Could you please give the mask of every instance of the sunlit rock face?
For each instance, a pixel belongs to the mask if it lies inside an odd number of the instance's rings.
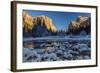
[[[41,35],[43,32],[45,37],[45,33],[47,35],[53,32],[56,32],[57,30],[53,23],[52,19],[48,17],[43,15],[35,17],[30,16],[28,13],[24,12],[23,13],[23,26],[24,34],[28,35],[28,33],[30,33],[31,35],[35,35],[36,32],[38,34],[39,32]],[[25,32],[29,32],[27,33]],[[40,32],[41,32],[42,33],[40,33]],[[37,36],[38,36],[39,35],[37,35]]]
[[[87,19],[88,21],[88,17],[82,16],[78,16],[77,20],[76,21],[81,23],[82,22],[86,21]]]
[[[80,31],[85,31],[86,34],[90,34],[91,30],[91,21],[90,17],[80,16],[79,15],[75,21],[71,21],[69,25],[68,32],[70,34],[80,34],[82,32]]]
[[[23,28],[24,26],[26,33],[28,30],[32,30],[33,24],[33,17],[28,14],[25,12],[22,13],[23,17]]]
[[[53,32],[57,31],[57,30],[53,23],[51,18],[47,17],[48,16],[40,15],[42,16],[34,17],[33,19],[33,23],[34,25],[38,25],[45,26],[47,30],[51,30]]]

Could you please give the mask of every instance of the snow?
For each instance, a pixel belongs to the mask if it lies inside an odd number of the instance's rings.
[[[50,61],[56,61],[71,60],[84,60],[84,59],[86,60],[91,59],[91,47],[89,46],[91,41],[90,40],[90,36],[85,36],[89,38],[83,38],[85,39],[79,38],[74,38],[74,41],[73,38],[69,38],[71,39],[66,41],[65,37],[63,40],[65,41],[61,42],[62,41],[58,42],[54,41],[50,44],[46,43],[46,41],[42,43],[38,44],[41,46],[37,48],[23,48],[23,62],[35,62]],[[78,39],[79,41],[76,40]],[[69,39],[68,37],[67,39]],[[57,38],[56,40],[58,40]],[[44,47],[46,48],[43,48]]]
[[[84,59],[90,59],[90,57],[88,56],[84,56]]]

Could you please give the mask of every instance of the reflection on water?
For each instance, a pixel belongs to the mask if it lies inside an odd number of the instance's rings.
[[[63,60],[61,61],[66,60],[86,60],[91,58],[91,44],[90,40],[83,40],[77,41],[73,40],[75,41],[65,41],[63,42],[59,41],[61,42],[55,41],[45,42],[31,41],[23,42],[23,62],[35,62],[50,61],[56,61]]]

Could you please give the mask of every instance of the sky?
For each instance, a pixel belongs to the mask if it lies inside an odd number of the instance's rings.
[[[67,29],[69,24],[70,24],[70,22],[74,20],[79,16],[89,16],[90,18],[91,14],[89,13],[84,13],[76,12],[78,13],[74,12],[60,12],[56,11],[58,12],[54,11],[44,11],[30,10],[22,10],[25,11],[30,15],[33,17],[38,16],[44,15],[47,16],[52,19],[53,23],[58,30],[66,30]]]

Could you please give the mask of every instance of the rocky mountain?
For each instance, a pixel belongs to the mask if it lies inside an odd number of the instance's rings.
[[[23,12],[23,36],[26,37],[36,37],[49,36],[53,35],[60,36],[64,36],[72,34],[75,35],[84,35],[82,34],[86,35],[91,33],[91,18],[86,16],[79,16],[73,21],[71,21],[68,27],[68,30],[64,31],[60,30],[62,31],[57,30],[57,29],[53,23],[52,19],[47,16],[42,15],[40,16],[34,17],[30,16],[27,12]]]
[[[25,36],[34,36],[32,37],[41,36],[47,36],[56,32],[57,30],[53,23],[52,19],[48,17],[43,15],[35,17],[30,16],[28,13],[24,12],[23,13],[23,31],[24,29],[23,34]]]
[[[78,16],[75,21],[71,21],[68,28],[68,34],[74,34],[75,35],[83,33],[84,30],[84,34],[90,34],[91,32],[91,18],[90,17],[82,16]]]
[[[23,17],[23,27],[25,30],[25,32],[29,32],[27,31],[32,30],[33,25],[34,27],[33,22],[33,17],[28,14],[25,12],[22,13]]]

